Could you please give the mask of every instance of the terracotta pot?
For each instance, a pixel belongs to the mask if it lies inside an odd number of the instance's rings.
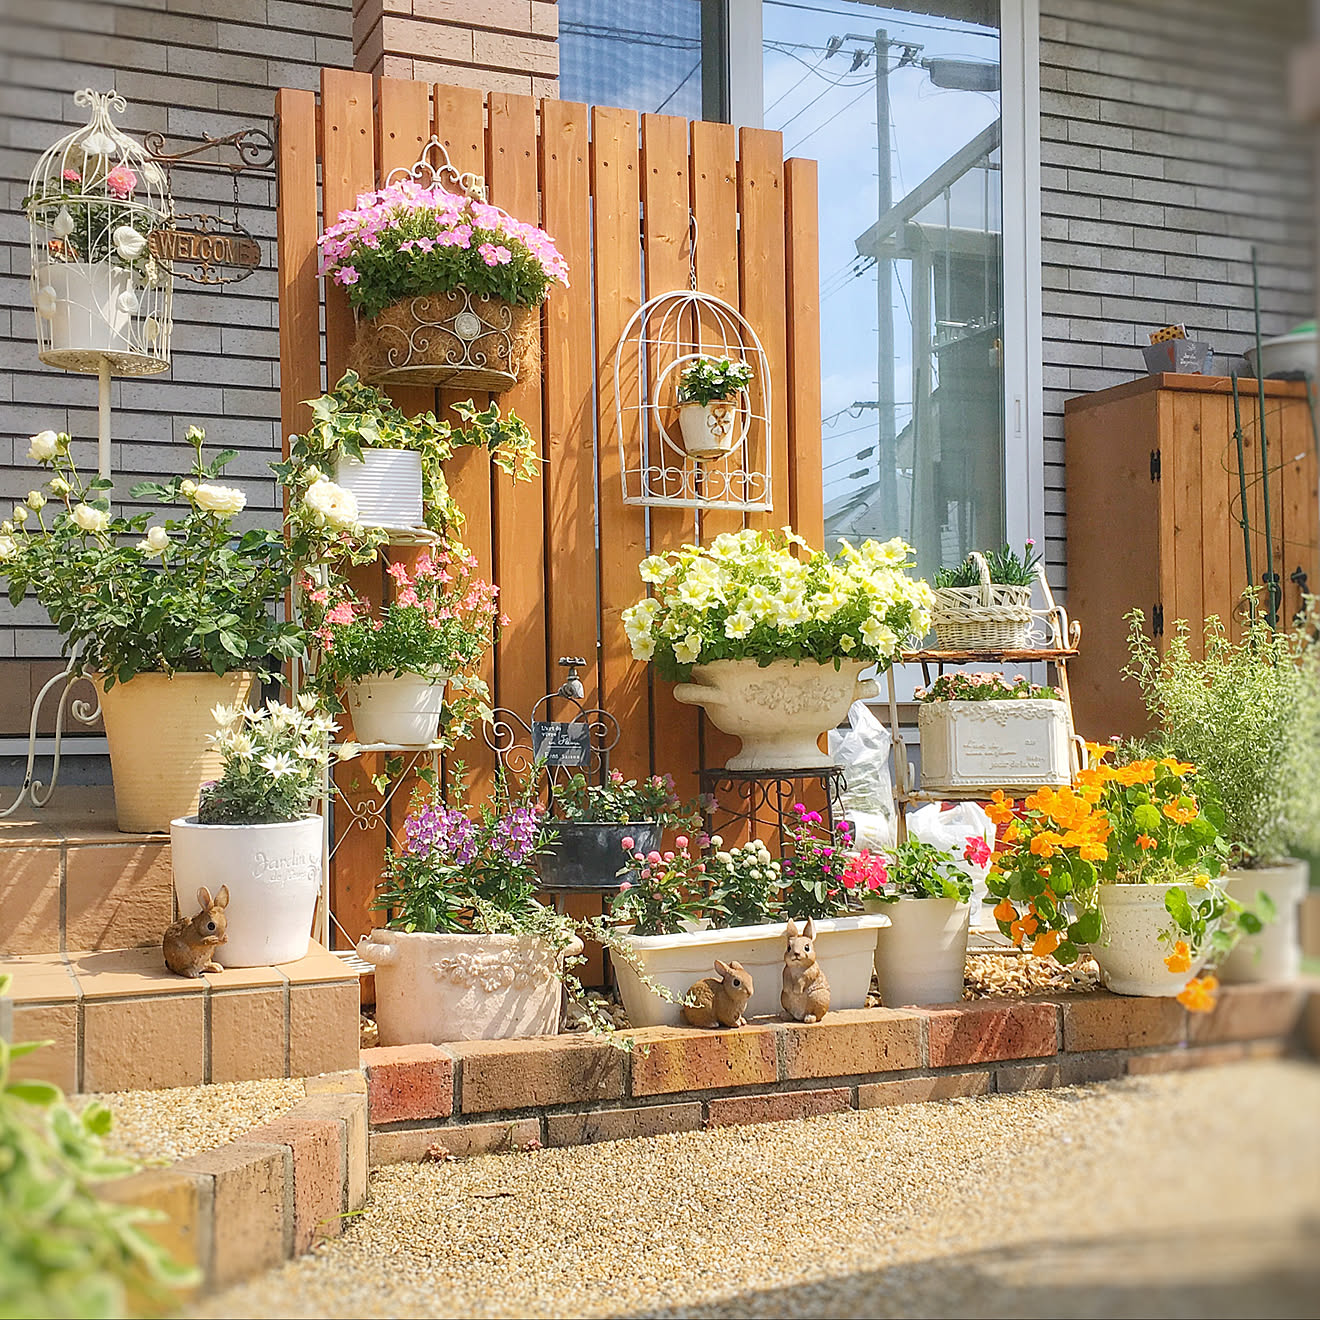
[[[889,916],[889,927],[879,932],[875,954],[875,973],[884,1007],[956,1003],[962,1000],[969,926],[970,905],[951,898],[902,898],[886,904],[874,899],[865,901],[866,910],[883,912]]]
[[[214,706],[244,703],[255,678],[249,671],[225,674],[177,672],[173,674],[145,673],[105,691],[100,679],[94,679],[101,695],[100,704],[110,754],[118,827],[123,832],[150,833],[169,831],[173,819],[197,814],[200,784],[220,778],[222,771],[221,753],[207,743],[216,726],[211,712]]]
[[[1100,968],[1104,985],[1113,992],[1124,995],[1173,997],[1201,970],[1209,956],[1209,940],[1186,972],[1170,972],[1163,963],[1172,946],[1159,940],[1158,935],[1173,925],[1165,906],[1165,897],[1173,884],[1102,884],[1097,887],[1097,900],[1102,922],[1100,938],[1088,948]]]
[[[1230,896],[1248,907],[1255,907],[1259,893],[1264,891],[1274,903],[1277,915],[1259,934],[1242,938],[1219,969],[1218,975],[1225,983],[1276,982],[1296,979],[1300,970],[1301,949],[1299,913],[1302,900],[1306,893],[1309,867],[1305,861],[1287,859],[1274,865],[1232,870],[1221,878],[1221,883]]]

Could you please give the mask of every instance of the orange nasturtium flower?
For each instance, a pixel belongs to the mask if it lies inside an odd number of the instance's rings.
[[[1192,978],[1176,996],[1178,1002],[1190,1012],[1211,1012],[1215,1008],[1218,979],[1211,974],[1200,978]]]
[[[1137,835],[1136,842],[1138,846],[1144,850],[1149,850],[1158,846],[1157,840],[1143,833]]]
[[[1185,940],[1177,940],[1173,950],[1164,960],[1167,969],[1172,973],[1188,972],[1191,967],[1190,949]]]
[[[1063,842],[1062,836],[1053,831],[1046,830],[1032,837],[1029,847],[1030,852],[1034,855],[1046,858],[1054,856],[1058,848]]]
[[[1016,920],[1017,916],[1016,908],[1009,899],[1005,898],[993,909],[993,914],[996,920],[1003,922],[1012,922]]]
[[[998,825],[1008,822],[1014,818],[1015,812],[1012,800],[1007,798],[1003,790],[995,790],[985,808],[987,814],[992,822]]]
[[[1190,805],[1185,808],[1182,804],[1182,800],[1176,799],[1165,803],[1162,808],[1162,813],[1177,825],[1185,825],[1196,817],[1198,813],[1198,808],[1194,799],[1187,799]]]
[[[1032,948],[1032,953],[1036,956],[1047,956],[1053,954],[1062,941],[1062,934],[1058,931],[1048,931],[1036,936]]]
[[[1024,939],[1034,935],[1038,927],[1038,921],[1033,911],[1011,923],[1010,933],[1016,945],[1021,946]]]
[[[1193,763],[1185,763],[1173,758],[1166,758],[1159,763],[1178,776],[1183,776],[1197,769]]]

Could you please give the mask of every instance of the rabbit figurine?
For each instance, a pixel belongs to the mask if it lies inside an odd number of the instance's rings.
[[[214,899],[205,885],[198,888],[197,897],[202,911],[190,918],[179,918],[168,927],[162,939],[162,948],[166,968],[175,974],[195,978],[206,972],[219,972],[223,970],[213,959],[213,949],[226,942],[227,920],[225,910],[230,898],[227,885],[222,885]]]
[[[787,924],[787,939],[781,996],[781,1005],[785,1015],[790,1019],[810,1023],[820,1021],[830,1009],[830,989],[827,978],[818,964],[814,947],[815,935],[814,921],[809,918],[801,934],[791,917]]]
[[[752,979],[740,962],[726,963],[716,960],[714,966],[718,976],[705,978],[693,985],[688,992],[682,1011],[683,1020],[690,1026],[708,1028],[723,1027],[739,1027],[745,1024],[744,1012],[753,992]]]

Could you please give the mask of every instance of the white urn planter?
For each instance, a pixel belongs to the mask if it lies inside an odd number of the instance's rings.
[[[359,743],[425,747],[437,739],[448,674],[404,674],[371,674],[344,685],[344,697],[353,722],[354,737]]]
[[[679,426],[686,454],[697,459],[717,459],[729,453],[739,437],[738,420],[738,404],[736,400],[714,400],[705,404],[690,402],[682,404],[679,411]]]
[[[376,1011],[381,1045],[517,1038],[554,1034],[559,1030],[562,994],[559,970],[564,956],[535,936],[413,933],[377,928],[357,945],[359,955],[375,967]],[[570,955],[582,950],[581,942],[576,940],[563,952]]]
[[[366,448],[361,461],[345,456],[337,462],[334,479],[337,484],[354,495],[357,505],[359,522],[365,526],[404,529],[419,527],[423,524],[422,471],[420,454],[410,449]]]
[[[1268,895],[1276,910],[1276,916],[1259,934],[1243,936],[1218,970],[1218,977],[1226,983],[1293,981],[1299,974],[1301,954],[1299,912],[1307,887],[1309,869],[1305,861],[1287,859],[1275,865],[1231,870],[1219,880],[1230,896],[1248,908],[1255,908],[1262,890]]]
[[[874,963],[879,993],[885,1007],[957,1003],[963,995],[970,912],[970,905],[952,898],[901,898],[889,904],[867,899],[866,909],[887,913],[890,925],[878,933]]]
[[[1174,884],[1102,884],[1097,887],[1097,901],[1101,918],[1101,936],[1089,949],[1100,969],[1103,984],[1114,993],[1137,996],[1173,997],[1202,969],[1209,956],[1208,940],[1187,971],[1169,972],[1164,961],[1174,947],[1171,941],[1159,941],[1159,934],[1172,928],[1172,920],[1165,906],[1165,897]]]
[[[702,707],[715,726],[742,739],[742,750],[726,762],[726,770],[804,769],[832,765],[831,757],[818,747],[818,737],[842,723],[854,701],[878,695],[878,684],[858,677],[872,662],[845,660],[838,666],[807,661],[777,660],[760,667],[755,660],[745,659],[693,665],[691,682],[677,684],[673,692],[677,701]]]
[[[214,894],[223,885],[228,885],[227,940],[215,950],[215,960],[225,967],[267,966],[295,961],[307,956],[323,867],[323,825],[320,815],[310,815],[293,821],[261,824],[200,824],[194,815],[170,821],[174,887],[181,915],[196,912],[196,891],[203,884]]]
[[[624,958],[615,956],[612,963],[628,1018],[633,1027],[682,1025],[681,1000],[696,981],[714,974],[714,960],[741,962],[751,976],[755,988],[745,1016],[779,1015],[787,927],[785,922],[717,930],[702,929],[671,935],[621,937],[635,954],[646,977],[671,991],[681,1003],[671,1003],[650,990]],[[863,1008],[871,979],[877,934],[890,920],[884,914],[816,920],[815,953],[830,985],[832,1009]]]
[[[37,313],[49,320],[51,349],[60,352],[132,353],[138,351],[132,340],[133,318],[138,309],[132,269],[107,262],[54,262],[40,269],[37,280]]]
[[[1010,699],[979,701],[932,701],[919,704],[918,718],[921,752],[921,786],[931,791],[981,791],[987,795],[995,789],[1061,786],[1071,782],[1070,740],[1067,708],[1062,701],[1036,699]]]

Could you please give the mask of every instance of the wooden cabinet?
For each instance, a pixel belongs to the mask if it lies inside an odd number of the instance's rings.
[[[1167,639],[1179,619],[1190,622],[1194,650],[1200,651],[1203,619],[1214,614],[1240,628],[1239,602],[1247,582],[1241,515],[1242,505],[1231,386],[1229,378],[1166,374],[1147,377],[1065,402],[1068,573],[1067,609],[1083,627],[1081,653],[1070,667],[1077,729],[1090,739],[1137,733],[1149,727],[1138,687],[1121,676],[1128,658],[1124,615],[1134,607],[1144,611],[1148,634]],[[1280,619],[1289,620],[1301,608],[1303,591],[1320,592],[1320,565],[1317,561],[1317,462],[1312,417],[1304,384],[1268,381],[1265,386],[1266,463],[1262,466],[1255,380],[1239,380],[1253,579],[1259,589],[1267,571],[1264,507],[1268,479],[1274,569],[1282,592]]]

